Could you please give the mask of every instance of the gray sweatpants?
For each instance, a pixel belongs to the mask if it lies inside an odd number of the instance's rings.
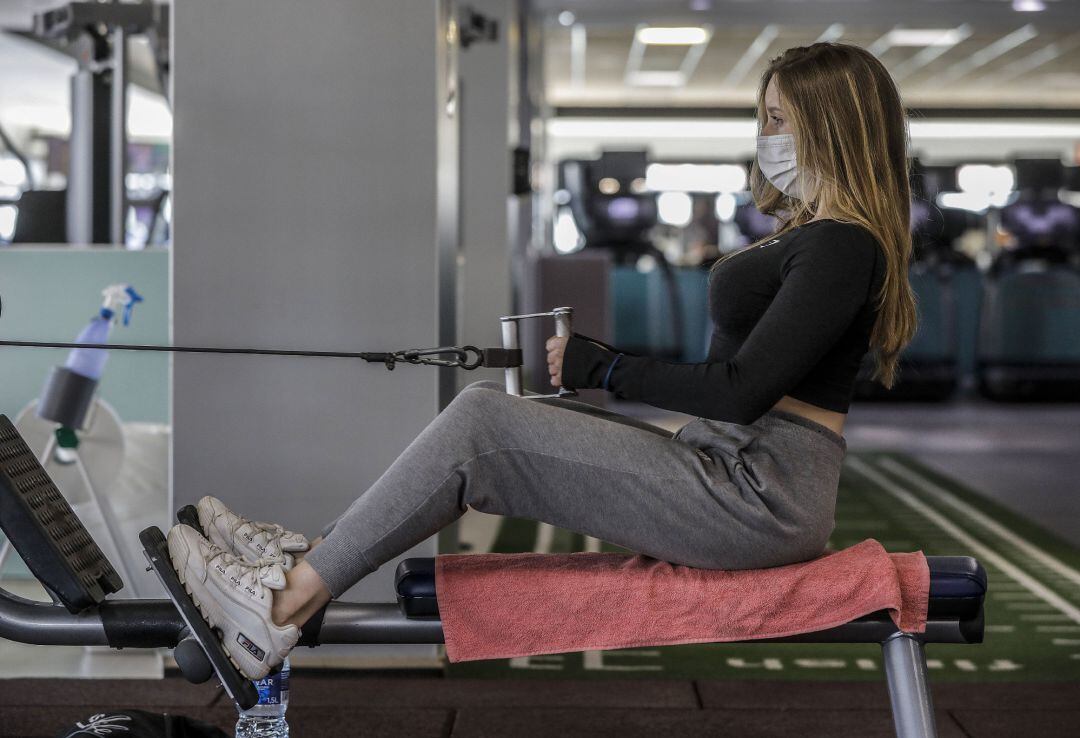
[[[469,507],[486,513],[537,520],[600,539],[661,560],[700,568],[727,569],[765,568],[806,560],[821,555],[833,527],[837,487],[846,445],[840,434],[800,416],[772,410],[749,426],[698,418],[672,434],[656,426],[567,398],[529,399],[508,395],[500,382],[482,381],[468,385],[414,440],[376,482],[327,528],[324,541],[305,557],[336,597],[380,566],[461,517]]]

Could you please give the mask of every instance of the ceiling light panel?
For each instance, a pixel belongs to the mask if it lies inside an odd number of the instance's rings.
[[[952,46],[965,38],[958,29],[893,29],[886,35],[890,46],[912,46],[916,47],[939,46]]]
[[[636,28],[633,42],[627,58],[623,83],[632,87],[683,87],[692,75],[712,36],[712,26],[692,27],[660,27],[641,24]],[[650,46],[660,48],[653,52],[646,52]],[[655,68],[658,60],[664,60],[660,68]],[[646,60],[646,54],[653,57],[652,62]]]
[[[690,46],[705,43],[709,37],[709,33],[704,27],[670,27],[645,26],[637,28],[636,39],[641,43],[647,45],[675,45]]]

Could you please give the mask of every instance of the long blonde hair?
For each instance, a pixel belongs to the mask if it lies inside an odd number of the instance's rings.
[[[779,217],[782,228],[766,238],[775,238],[813,219],[824,204],[828,217],[860,225],[870,231],[881,245],[886,262],[884,282],[877,299],[878,315],[870,337],[870,348],[876,363],[873,379],[890,389],[895,382],[899,355],[915,334],[917,320],[915,298],[907,275],[912,252],[907,118],[895,83],[879,60],[861,47],[836,43],[816,43],[810,46],[791,48],[772,60],[762,77],[757,102],[759,131],[766,125],[765,91],[773,77],[784,103],[784,111],[793,124],[802,200],[788,197],[770,183],[760,171],[755,158],[750,174],[750,188],[759,211]],[[713,271],[726,257],[715,262]]]

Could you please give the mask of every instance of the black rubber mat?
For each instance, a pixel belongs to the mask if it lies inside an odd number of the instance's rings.
[[[581,710],[547,708],[511,709],[490,709],[464,708],[458,712],[452,736],[463,738],[543,738],[549,736],[564,738],[683,738],[687,736],[752,736],[756,738],[789,738],[793,736],[827,736],[831,738],[895,738],[891,715],[887,710],[780,710],[774,709],[701,711],[625,709]],[[946,712],[937,710],[936,717],[939,738],[968,738]]]
[[[624,738],[699,735],[780,736],[893,736],[892,720],[884,684],[858,682],[639,680],[561,680],[538,682],[531,679],[445,679],[438,676],[360,675],[316,670],[294,669],[288,718],[293,735],[362,735],[366,738],[432,737],[477,738],[486,736]],[[0,737],[52,738],[62,728],[99,711],[132,707],[192,716],[231,732],[237,714],[218,689],[189,685],[174,676],[163,680],[106,680],[40,679],[6,680],[0,694]],[[1019,735],[1059,738],[1076,735],[1080,719],[1080,683],[1052,683],[932,684],[938,730],[941,738],[994,738]]]

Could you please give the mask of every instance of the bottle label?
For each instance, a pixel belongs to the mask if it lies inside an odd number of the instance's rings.
[[[282,681],[280,678],[282,674],[278,674],[254,681],[259,693],[259,705],[276,705],[281,703]]]
[[[291,670],[287,662],[281,671],[277,673],[258,680],[253,681],[259,693],[259,705],[266,705],[287,704],[289,694],[289,678]]]

